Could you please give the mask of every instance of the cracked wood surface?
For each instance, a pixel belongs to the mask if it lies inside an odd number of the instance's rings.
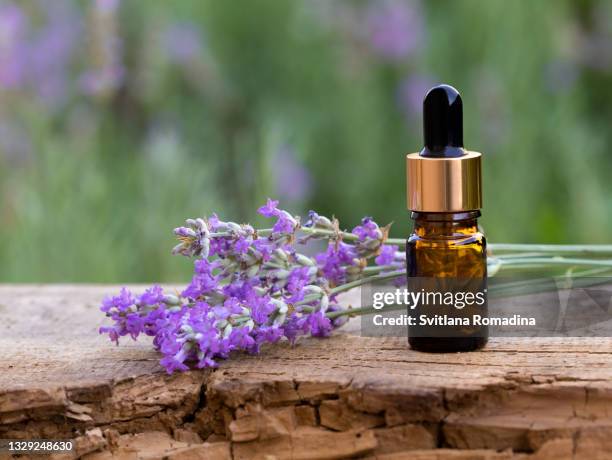
[[[146,339],[136,343],[127,338],[117,347],[96,333],[103,316],[97,309],[103,295],[117,290],[116,286],[33,285],[0,287],[0,438],[76,438],[77,449],[65,458],[79,456],[89,459],[126,458],[345,458],[350,457],[431,459],[612,459],[612,339],[493,339],[484,351],[459,354],[425,354],[408,350],[405,338],[361,338],[355,332],[355,324],[327,339],[301,339],[295,347],[282,343],[266,347],[260,356],[235,355],[215,370],[196,371],[168,376],[158,365],[159,357]]]

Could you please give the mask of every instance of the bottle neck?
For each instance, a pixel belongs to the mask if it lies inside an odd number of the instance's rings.
[[[419,212],[413,211],[410,216],[414,221],[414,233],[421,236],[461,236],[478,232],[477,219],[481,214],[479,210],[472,211],[440,213],[428,212]]]

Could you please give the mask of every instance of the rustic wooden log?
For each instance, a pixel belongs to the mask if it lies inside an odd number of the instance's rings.
[[[328,339],[301,339],[294,348],[285,343],[266,347],[260,356],[235,355],[217,369],[167,375],[158,364],[159,357],[146,339],[135,343],[128,338],[117,347],[96,332],[103,318],[97,307],[104,294],[117,290],[115,286],[6,286],[0,288],[0,439],[62,438],[76,439],[76,451],[55,458],[163,458],[174,459],[209,458],[340,458],[360,456],[383,459],[612,459],[612,339],[493,339],[485,350],[473,353],[436,355],[411,352],[402,338],[363,338],[348,329]]]

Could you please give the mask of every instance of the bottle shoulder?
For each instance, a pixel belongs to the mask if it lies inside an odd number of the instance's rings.
[[[420,234],[414,231],[407,239],[407,243],[412,244],[419,242],[427,243],[428,242],[440,244],[446,243],[452,245],[479,244],[486,247],[486,236],[480,231],[475,232],[459,233],[455,233],[447,235],[433,234],[430,235],[426,234]]]

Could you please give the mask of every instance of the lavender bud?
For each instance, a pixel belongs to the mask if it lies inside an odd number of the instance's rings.
[[[318,215],[315,211],[309,211],[309,220],[306,224],[307,227],[313,227],[330,230],[334,230],[333,224],[327,217]]]
[[[325,312],[326,312],[329,305],[329,297],[325,294],[321,297],[320,306],[320,311]]]
[[[273,321],[273,325],[277,326],[281,326],[285,321],[286,319],[286,313],[282,313],[277,315]]]
[[[284,280],[288,278],[290,274],[290,271],[283,269],[279,269],[274,272],[274,277],[279,280]]]
[[[253,265],[249,267],[246,272],[246,277],[248,278],[252,278],[256,276],[259,271],[260,267],[257,265]]]
[[[286,262],[288,261],[288,256],[287,252],[280,248],[276,248],[274,251],[274,256],[283,261]]]
[[[210,305],[217,305],[221,304],[225,301],[226,297],[226,296],[221,293],[217,291],[214,291],[207,295],[207,300]]]
[[[267,289],[259,286],[255,286],[253,289],[257,295],[262,296],[264,296],[268,291]]]
[[[204,259],[208,258],[210,250],[210,240],[207,238],[203,238],[201,241],[201,247],[200,256]]]
[[[183,237],[188,237],[195,238],[197,235],[195,231],[193,229],[185,227],[179,227],[174,229],[174,233],[176,236]]]
[[[174,306],[175,305],[179,305],[180,301],[180,300],[177,296],[169,294],[166,294],[164,297],[163,301],[166,305],[170,305]]]
[[[280,300],[276,299],[271,299],[270,301],[276,308],[279,313],[285,313],[288,311],[288,307],[286,303]]]
[[[368,239],[361,245],[364,247],[368,249],[374,250],[378,248],[381,244],[381,241],[377,239]],[[382,239],[382,234],[381,237]]]
[[[228,222],[227,225],[229,231],[234,234],[238,234],[238,235],[242,233],[242,228],[237,224],[233,222]]]
[[[312,294],[323,294],[324,292],[322,288],[318,286],[314,285],[308,285],[304,287],[304,291],[305,295]]]
[[[314,266],[316,265],[313,259],[302,254],[299,253],[295,255],[296,260],[300,265],[305,266]]]

